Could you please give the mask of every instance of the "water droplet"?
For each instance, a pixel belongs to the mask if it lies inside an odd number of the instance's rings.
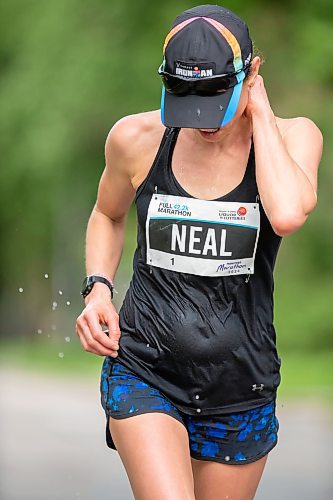
[[[23,292],[23,288],[21,287],[17,290],[21,293]]]
[[[197,108],[196,112],[197,114],[197,119],[200,120],[201,111],[200,108]]]
[[[145,345],[148,347],[151,345],[148,343]]]
[[[114,288],[113,290],[115,294],[118,294],[118,291]]]
[[[63,352],[59,352],[58,355],[61,359],[62,358],[64,357],[64,353]]]
[[[44,276],[46,279],[50,276],[46,273],[45,272]]]
[[[223,105],[219,105],[220,110],[223,111],[224,108]]]
[[[70,342],[70,340],[71,340],[69,336],[66,336],[65,339],[66,342]]]
[[[228,461],[230,460],[230,456],[225,456],[225,460]]]
[[[68,306],[72,303],[70,301],[66,301],[66,305]]]
[[[38,329],[37,332],[38,334],[42,334],[42,329]]]
[[[60,290],[58,291],[59,295],[62,295],[64,293],[62,292],[64,291]]]
[[[56,326],[57,325],[53,324],[52,323],[51,328],[54,332],[56,330]]]

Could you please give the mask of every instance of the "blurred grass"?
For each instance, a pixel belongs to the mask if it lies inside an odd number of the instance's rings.
[[[83,380],[94,379],[99,382],[100,373],[104,357],[85,352],[77,337],[73,337],[70,342],[61,341],[58,333],[56,338],[45,339],[40,336],[36,337],[33,342],[21,341],[15,343],[2,341],[0,345],[0,362],[3,369],[15,370],[16,367],[24,371],[50,375],[62,380],[70,378],[78,378]],[[280,351],[279,355],[281,359],[281,381],[277,394],[284,399],[296,399],[309,396],[323,399],[333,408],[333,375],[332,368],[333,350],[325,350],[314,352],[290,350],[291,351]],[[59,357],[59,353],[63,353],[64,357]]]

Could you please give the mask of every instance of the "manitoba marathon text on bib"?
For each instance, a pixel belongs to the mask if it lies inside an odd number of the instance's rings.
[[[148,209],[146,224],[147,264],[172,271],[187,273],[203,276],[222,276],[254,273],[254,262],[260,227],[260,212],[258,203],[212,201],[169,195],[153,194]]]

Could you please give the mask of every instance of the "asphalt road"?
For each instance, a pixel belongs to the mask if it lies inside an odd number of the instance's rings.
[[[124,468],[117,452],[108,448],[105,443],[105,417],[100,403],[99,380],[51,377],[3,367],[0,371],[0,500],[132,500],[133,496]],[[320,399],[309,398],[291,402],[278,397],[277,414],[280,424],[278,445],[271,451],[255,500],[331,500],[333,496],[333,415]]]

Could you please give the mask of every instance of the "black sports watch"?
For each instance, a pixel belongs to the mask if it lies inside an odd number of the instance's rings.
[[[113,282],[103,276],[99,275],[90,275],[85,278],[83,282],[81,292],[80,292],[83,298],[85,298],[91,291],[95,283],[98,282],[105,283],[103,284],[107,285],[110,290],[111,294],[111,299],[113,299],[113,292],[114,286]]]

